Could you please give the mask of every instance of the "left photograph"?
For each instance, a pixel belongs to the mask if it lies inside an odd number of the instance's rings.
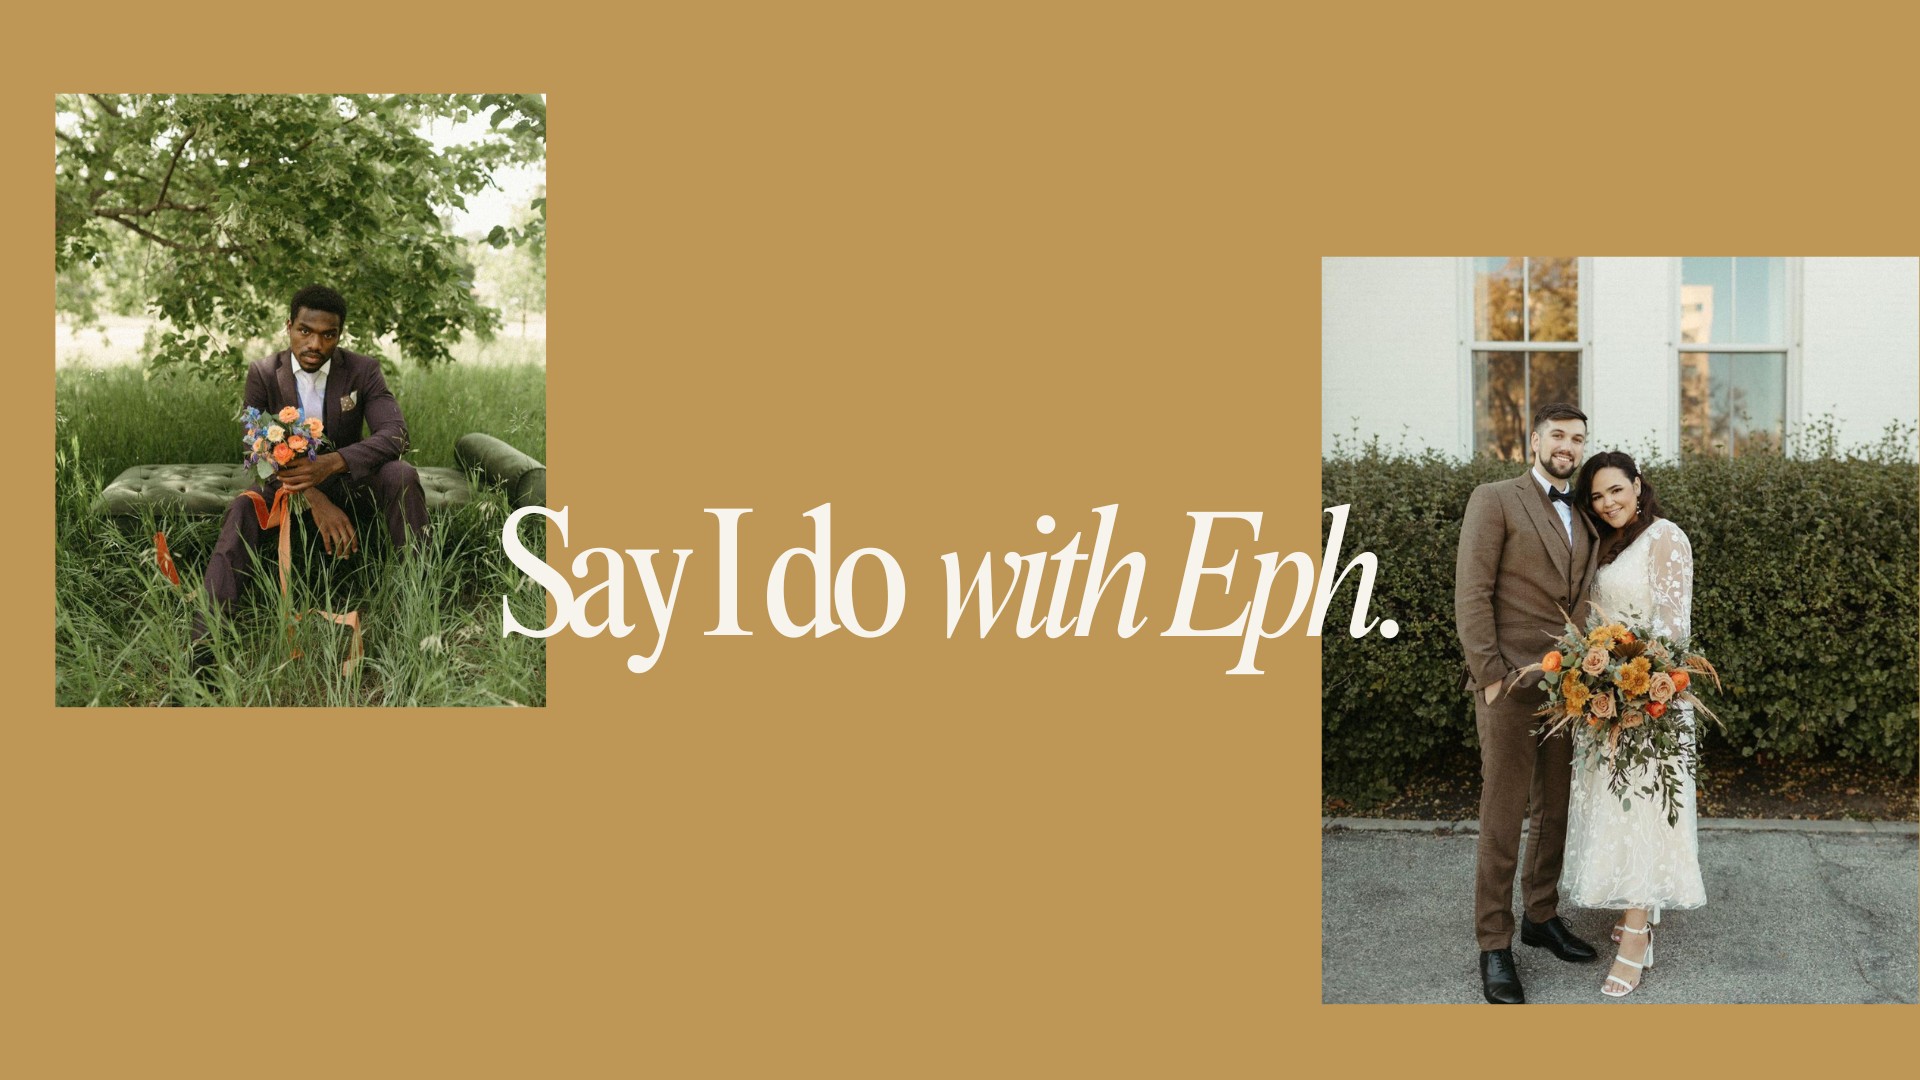
[[[54,363],[55,701],[60,706],[544,706],[546,698],[545,640],[501,634],[503,597],[523,625],[544,625],[544,594],[506,560],[500,529],[515,508],[546,503],[546,100],[541,94],[289,95],[70,94],[55,97]],[[521,543],[544,557],[544,531],[527,525]]]

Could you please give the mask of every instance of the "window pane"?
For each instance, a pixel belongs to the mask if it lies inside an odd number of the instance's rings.
[[[1573,342],[1579,340],[1579,296],[1578,261],[1576,257],[1531,257],[1527,263],[1529,281],[1528,300],[1529,341]]]
[[[1734,258],[1735,311],[1734,342],[1742,344],[1786,344],[1785,295],[1785,258]]]
[[[1576,352],[1529,353],[1529,367],[1530,401],[1527,420],[1541,407],[1554,403],[1568,403],[1578,407],[1580,354]]]
[[[1681,318],[1681,341],[1690,344],[1785,345],[1787,339],[1785,261],[1782,257],[1691,257],[1682,259]]]
[[[1686,452],[1736,454],[1754,450],[1781,448],[1784,434],[1786,359],[1785,353],[1743,354],[1682,353],[1680,379],[1682,444]]]
[[[1522,317],[1524,265],[1522,257],[1476,257],[1474,263],[1474,341],[1520,341],[1525,336]]]
[[[1476,453],[1490,455],[1505,460],[1519,461],[1524,458],[1527,416],[1525,387],[1526,354],[1478,351],[1473,354],[1474,403],[1474,442]]]
[[[1780,450],[1783,441],[1786,356],[1782,353],[1769,354],[1737,354],[1724,357],[1728,368],[1726,404],[1729,414],[1735,454],[1762,449]]]
[[[1681,316],[1682,342],[1694,344],[1727,343],[1732,337],[1733,268],[1731,258],[1688,257],[1682,260]]]
[[[1530,353],[1476,351],[1473,355],[1474,403],[1474,444],[1476,453],[1516,462],[1526,460],[1530,418],[1540,406],[1560,401],[1579,406],[1580,352]]]

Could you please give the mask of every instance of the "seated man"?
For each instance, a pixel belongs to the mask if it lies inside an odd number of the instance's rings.
[[[311,284],[293,296],[287,328],[290,348],[252,363],[246,377],[244,404],[271,414],[290,404],[321,418],[333,449],[309,462],[300,458],[254,489],[271,502],[277,485],[305,495],[314,526],[328,555],[344,559],[359,549],[359,536],[350,510],[378,509],[396,551],[422,539],[428,522],[424,494],[415,467],[399,458],[408,441],[403,412],[387,387],[378,360],[336,347],[348,312],[343,297],[331,288]],[[230,503],[205,573],[206,589],[217,610],[230,614],[254,553],[270,559],[270,531],[260,528],[253,501],[243,494]],[[202,668],[212,659],[204,644],[207,628],[196,619],[194,665]]]

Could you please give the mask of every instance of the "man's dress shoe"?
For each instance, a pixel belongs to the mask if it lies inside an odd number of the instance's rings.
[[[1570,962],[1584,962],[1596,959],[1597,955],[1595,949],[1573,934],[1557,915],[1541,923],[1535,923],[1523,917],[1520,937],[1523,944],[1547,948],[1562,960]]]
[[[1499,950],[1481,951],[1480,962],[1484,996],[1487,1002],[1494,1004],[1525,1004],[1524,994],[1511,949],[1504,948]]]

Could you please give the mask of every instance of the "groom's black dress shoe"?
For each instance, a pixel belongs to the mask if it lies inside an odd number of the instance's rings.
[[[1523,917],[1520,938],[1523,944],[1547,948],[1562,960],[1570,962],[1585,962],[1598,958],[1595,949],[1573,934],[1557,915],[1542,923],[1535,923]]]
[[[1480,962],[1484,995],[1487,1002],[1494,1004],[1525,1004],[1524,994],[1511,948],[1480,952]]]

